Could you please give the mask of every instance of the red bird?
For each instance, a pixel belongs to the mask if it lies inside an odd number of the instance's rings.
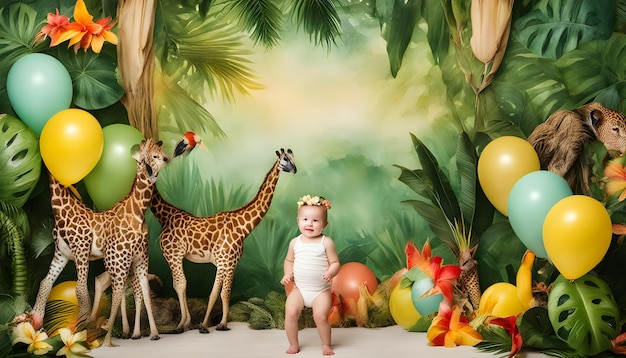
[[[180,140],[176,143],[174,151],[174,157],[188,153],[190,151],[198,145],[201,144],[201,137],[194,132],[188,131],[183,136]]]

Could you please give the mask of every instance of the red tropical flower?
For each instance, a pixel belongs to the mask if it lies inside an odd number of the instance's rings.
[[[510,334],[512,343],[511,350],[509,358],[516,356],[522,348],[523,342],[522,336],[516,324],[517,316],[511,316],[503,318],[493,318],[489,319],[488,323],[497,325],[503,328]]]
[[[441,266],[443,259],[439,256],[437,256],[432,258],[426,272],[433,279],[434,283],[433,289],[427,294],[432,294],[441,293],[449,302],[453,302],[453,282],[461,275],[461,268],[456,265],[449,265]]]
[[[60,10],[56,9],[56,14],[48,13],[47,18],[48,24],[44,25],[40,31],[36,36],[34,40],[36,44],[40,43],[50,37],[52,43],[56,42],[61,35],[66,31],[69,24],[69,18],[66,16],[58,14]]]

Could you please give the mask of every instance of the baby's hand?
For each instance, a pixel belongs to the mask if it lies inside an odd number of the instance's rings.
[[[332,280],[333,276],[327,271],[322,275],[322,278],[326,281],[330,282]]]
[[[286,285],[291,282],[293,278],[293,274],[289,275],[286,275],[282,278],[280,282],[282,285]]]

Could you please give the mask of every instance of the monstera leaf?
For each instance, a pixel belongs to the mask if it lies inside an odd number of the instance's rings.
[[[626,65],[623,60],[623,54],[626,49],[626,35],[616,33],[607,40],[592,41],[581,45],[575,50],[568,53],[554,63],[562,73],[564,82],[573,98],[579,103],[583,103],[593,99],[604,104],[605,106],[622,111],[626,109],[622,100],[626,95],[626,90],[623,85],[626,75]]]
[[[592,274],[587,274],[571,282],[560,275],[555,282],[549,296],[548,305],[548,314],[556,335],[582,354],[593,356],[613,347],[611,342],[617,335],[617,327],[619,320],[619,309],[610,289],[606,283]]]
[[[20,207],[28,200],[30,194],[35,187],[39,179],[41,168],[41,156],[39,151],[38,140],[34,132],[30,129],[20,120],[14,117],[7,115],[0,115],[0,174],[0,201],[2,201]]]
[[[538,55],[556,60],[566,53],[574,49],[580,44],[592,40],[608,38],[613,31],[612,21],[605,21],[613,18],[614,1],[603,2],[579,0],[544,0],[538,2],[534,9],[517,20],[514,25],[520,39],[528,48],[532,52]]]

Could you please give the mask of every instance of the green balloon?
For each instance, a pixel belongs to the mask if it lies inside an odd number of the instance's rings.
[[[103,151],[100,159],[94,168],[84,179],[84,183],[88,193],[92,200],[97,210],[107,210],[122,199],[129,193],[135,178],[137,169],[137,162],[132,158],[130,150],[133,145],[138,144],[145,138],[138,130],[131,126],[123,124],[112,124],[103,128]]]
[[[62,110],[70,108],[73,94],[72,80],[70,74],[61,62],[54,57],[46,54],[34,53],[19,58],[11,67],[7,76],[6,88],[9,101],[18,117],[25,123],[39,136],[46,122],[54,115]]]

